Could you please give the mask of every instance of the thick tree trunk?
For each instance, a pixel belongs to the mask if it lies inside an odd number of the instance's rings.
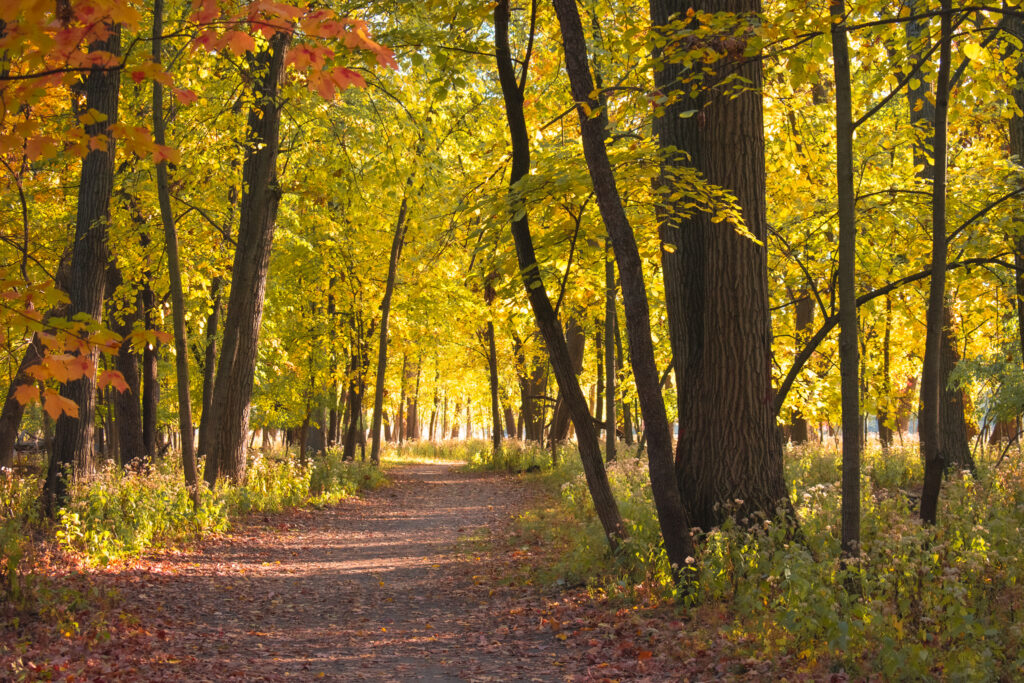
[[[564,334],[543,282],[534,249],[527,212],[510,222],[524,286],[539,329],[544,339],[559,388],[576,429],[580,455],[585,475],[598,517],[611,547],[615,549],[623,532],[622,520],[605,471],[595,426],[573,369]],[[512,159],[509,183],[511,196],[516,199],[516,184],[529,173],[530,165],[529,135],[524,114],[524,89],[528,64],[524,65],[522,80],[517,82],[508,39],[509,15],[509,0],[498,0],[494,10],[496,62],[505,105],[506,116],[512,147]]]
[[[118,121],[118,101],[121,70],[96,67],[89,71],[83,86],[86,110],[97,110],[105,119],[85,126],[85,133],[91,137],[106,136],[106,145],[90,151],[82,164],[68,294],[71,314],[83,313],[98,321],[102,316],[108,255],[107,238],[115,159],[115,140],[108,128]],[[43,491],[44,508],[52,516],[66,501],[69,482],[67,477],[87,474],[93,467],[95,396],[95,381],[90,375],[62,386],[61,395],[75,402],[79,409],[77,418],[63,414],[57,419],[52,452]],[[103,51],[116,56],[120,55],[120,25],[111,25],[108,37],[89,46],[90,52]],[[93,352],[92,362],[95,368],[97,354]]]
[[[648,461],[652,492],[665,549],[673,574],[678,577],[693,559],[695,552],[690,532],[691,525],[675,482],[672,459],[672,439],[655,363],[644,274],[634,234],[623,207],[605,145],[608,127],[607,112],[593,96],[595,89],[590,73],[583,31],[575,0],[553,0],[562,36],[567,71],[580,122],[582,145],[595,195],[619,271],[630,352],[640,404],[648,432]],[[574,419],[578,434],[582,425]]]
[[[14,463],[14,448],[16,443],[21,421],[26,407],[15,398],[15,393],[20,386],[33,384],[37,381],[26,371],[41,360],[43,350],[37,335],[34,335],[26,349],[18,369],[9,387],[0,417],[0,468],[11,468]]]
[[[239,228],[223,341],[213,393],[210,442],[204,478],[212,486],[221,473],[236,481],[244,480],[246,460],[244,436],[247,432],[258,340],[262,320],[265,289],[278,206],[281,194],[277,181],[277,163],[282,102],[279,91],[284,69],[284,55],[290,40],[290,34],[281,31],[270,38],[268,47],[250,59],[252,70],[261,73],[247,122],[248,134],[243,166],[243,192],[241,200]]]
[[[374,400],[374,407],[371,428],[371,461],[375,464],[379,464],[380,452],[380,435],[383,407],[385,377],[387,361],[388,325],[391,304],[401,252],[404,245],[407,223],[408,202],[406,197],[403,197],[399,210],[390,253],[388,273],[383,300],[381,304],[381,323]]]
[[[772,400],[767,272],[764,148],[761,93],[761,60],[742,58],[742,48],[722,55],[713,65],[717,73],[700,75],[665,57],[673,50],[688,50],[684,45],[671,43],[656,53],[655,85],[672,102],[654,123],[660,147],[669,155],[663,161],[659,192],[663,193],[660,234],[667,247],[662,253],[667,309],[676,378],[680,423],[675,470],[691,522],[706,530],[720,523],[731,510],[739,519],[758,511],[773,515],[779,507],[789,505]],[[682,166],[693,166],[709,184],[728,190],[736,199],[747,229],[761,244],[713,222],[711,213],[700,211],[687,218],[689,195],[672,201],[669,194],[677,189],[676,175]],[[761,11],[758,0],[704,0],[693,5],[677,0],[650,0],[653,25],[666,26],[674,14],[684,18],[688,9],[748,13]],[[742,90],[720,84],[725,76],[743,78]],[[702,79],[700,92],[691,98],[689,79],[698,74]],[[681,112],[698,110],[697,114],[683,119]],[[653,426],[644,413],[648,433]],[[669,150],[680,150],[685,156],[677,156]]]
[[[941,451],[945,454],[947,470],[975,472],[975,465],[971,451],[966,424],[965,398],[963,389],[949,384],[951,375],[960,358],[957,348],[957,341],[953,327],[952,313],[948,306],[944,308],[944,322],[941,339],[940,360],[940,373],[941,390],[939,411]]]

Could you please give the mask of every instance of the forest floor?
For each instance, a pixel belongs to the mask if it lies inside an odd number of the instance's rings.
[[[457,681],[756,679],[770,673],[755,663],[746,664],[681,641],[679,616],[669,608],[640,609],[613,605],[581,588],[555,590],[508,578],[524,575],[523,564],[540,561],[545,549],[518,545],[510,529],[516,515],[544,495],[528,481],[505,475],[465,472],[456,463],[402,465],[389,471],[390,486],[329,508],[250,517],[227,533],[182,550],[149,555],[125,566],[86,570],[63,578],[83,582],[83,595],[117,595],[92,613],[80,611],[75,629],[23,625],[17,634],[0,632],[0,680],[162,681],[401,680]]]

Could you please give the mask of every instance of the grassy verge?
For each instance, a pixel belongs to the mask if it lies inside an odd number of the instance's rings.
[[[704,632],[707,642],[727,643],[731,657],[785,658],[794,674],[824,675],[841,671],[857,676],[880,674],[887,679],[1017,680],[1024,676],[1024,593],[1024,555],[1020,551],[1020,530],[1024,524],[1024,462],[1004,462],[998,469],[980,462],[977,478],[956,474],[944,483],[939,525],[921,526],[914,508],[922,470],[916,450],[868,451],[865,455],[862,509],[863,558],[845,567],[840,563],[838,454],[808,447],[787,453],[787,474],[800,521],[802,542],[794,542],[789,532],[766,519],[750,529],[731,523],[698,538],[697,593],[690,605],[677,608],[684,623],[679,640]],[[611,556],[594,516],[583,476],[575,459],[538,476],[551,493],[545,504],[521,516],[512,542],[535,549],[536,567],[527,567],[509,580],[542,582],[553,586],[589,586],[590,590],[627,607],[666,605],[676,601],[660,542],[645,463],[627,456],[609,466],[610,478],[630,535],[620,552]],[[850,595],[843,586],[851,575],[861,587],[860,595]]]

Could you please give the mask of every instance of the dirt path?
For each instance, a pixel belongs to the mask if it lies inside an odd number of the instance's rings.
[[[499,528],[526,501],[528,490],[514,478],[469,474],[450,464],[422,464],[394,469],[389,475],[394,485],[327,510],[293,513],[257,521],[188,554],[165,558],[119,579],[135,588],[124,609],[144,616],[146,628],[163,644],[142,665],[148,680],[561,680],[569,674],[558,657],[559,642],[551,631],[497,624],[508,608],[505,592],[474,579],[477,563],[455,547],[460,538],[483,535]]]

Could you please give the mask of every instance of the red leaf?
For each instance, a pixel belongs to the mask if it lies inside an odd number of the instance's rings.
[[[113,370],[106,370],[99,376],[97,384],[99,389],[104,389],[108,386],[113,386],[118,392],[122,393],[130,389],[123,376],[119,371]]]

